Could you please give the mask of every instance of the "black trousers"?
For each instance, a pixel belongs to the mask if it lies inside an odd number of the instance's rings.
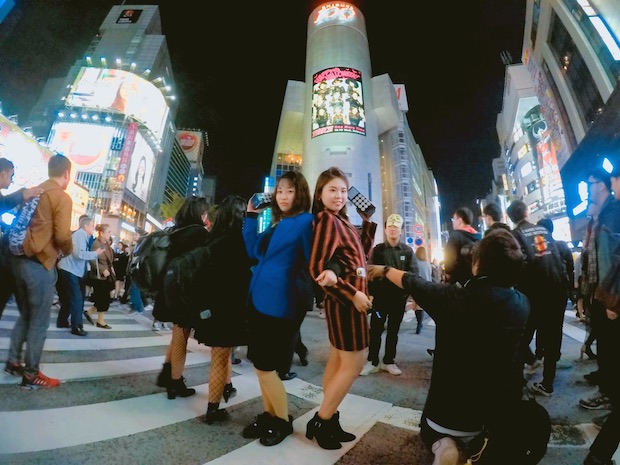
[[[396,356],[396,349],[398,341],[398,333],[403,319],[406,302],[402,302],[382,303],[375,304],[371,315],[370,328],[369,351],[368,360],[376,367],[379,363],[379,354],[382,335],[385,329],[386,320],[387,322],[387,333],[385,343],[385,350],[383,360],[383,364],[393,364]]]

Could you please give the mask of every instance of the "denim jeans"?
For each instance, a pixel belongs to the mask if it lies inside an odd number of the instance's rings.
[[[130,285],[129,290],[130,307],[135,311],[139,313],[144,312],[144,305],[142,299],[141,293],[138,287],[137,287],[133,281]]]
[[[61,313],[70,315],[72,329],[83,328],[83,317],[85,294],[85,287],[83,279],[65,270],[60,269],[58,278],[59,280],[59,296],[61,307],[59,314],[59,319]]]
[[[13,269],[16,287],[16,298],[19,311],[19,316],[11,333],[8,360],[13,363],[21,362],[24,343],[26,343],[24,362],[25,366],[25,374],[32,376],[38,374],[40,361],[50,322],[51,309],[57,276],[55,268],[48,270],[36,260],[20,257],[13,260]]]

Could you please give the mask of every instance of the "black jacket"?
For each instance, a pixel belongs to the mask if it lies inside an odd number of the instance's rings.
[[[478,232],[470,232],[458,229],[451,232],[445,249],[445,271],[448,282],[452,284],[459,283],[463,286],[473,276],[471,269],[472,264],[471,259],[471,252],[473,244],[481,239],[481,234]]]
[[[400,242],[394,247],[390,246],[386,241],[375,246],[372,251],[369,263],[380,265],[386,265],[401,270],[417,274],[417,262],[413,257],[413,250],[407,244]],[[374,297],[373,303],[376,305],[396,303],[405,303],[408,295],[408,293],[392,283],[386,277],[378,280],[369,281],[369,294]]]
[[[522,392],[522,366],[518,362],[519,349],[526,322],[529,315],[529,303],[525,295],[515,289],[496,286],[486,277],[474,277],[463,288],[455,285],[428,282],[416,275],[407,273],[403,278],[402,283],[404,287],[436,323],[436,344],[430,385],[424,410],[425,416],[444,427],[461,431],[479,431],[496,413],[504,411],[506,406],[520,399]]]

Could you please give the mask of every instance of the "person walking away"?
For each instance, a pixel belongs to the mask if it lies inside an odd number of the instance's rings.
[[[62,258],[58,264],[59,297],[60,303],[60,308],[57,319],[57,327],[68,327],[68,318],[70,317],[71,334],[79,336],[85,336],[89,333],[83,329],[83,316],[85,296],[85,286],[84,279],[88,261],[95,260],[106,251],[102,248],[90,252],[88,245],[88,239],[94,232],[94,220],[87,216],[81,216],[79,222],[79,228],[72,234],[73,250],[71,254]]]
[[[519,465],[525,462],[512,451],[519,441],[505,431],[522,396],[521,366],[518,360],[518,353],[529,312],[529,305],[526,296],[514,289],[523,261],[523,255],[517,242],[508,231],[497,229],[486,236],[473,247],[473,278],[462,287],[457,284],[432,283],[412,273],[380,265],[369,265],[368,274],[370,280],[386,278],[409,293],[419,303],[436,323],[436,353],[434,357],[430,384],[420,423],[420,436],[426,446],[436,456],[432,465],[455,465],[464,463],[458,458],[465,453],[465,445],[486,427],[497,442],[493,445],[499,454],[484,463],[508,465]],[[475,371],[476,383],[467,381]]]
[[[584,465],[610,465],[614,463],[612,458],[618,448],[620,441],[620,411],[615,407],[606,418],[601,429],[590,447],[588,455],[584,461]],[[609,326],[618,325],[620,310],[620,249],[616,246],[609,268],[601,278],[594,297],[604,307]],[[607,385],[609,397],[612,405],[618,405],[620,393],[620,382],[617,376],[611,376]],[[615,195],[615,201],[620,203],[620,168],[616,167],[610,175],[611,187]],[[618,344],[616,340],[614,357],[617,363],[618,351]]]
[[[593,410],[608,409],[613,407],[613,400],[610,395],[613,389],[616,370],[620,359],[620,319],[611,320],[607,317],[606,309],[600,299],[601,295],[597,296],[597,290],[603,279],[612,269],[618,248],[620,244],[620,203],[611,192],[611,175],[601,167],[591,171],[588,177],[588,193],[589,201],[597,205],[599,211],[593,226],[592,233],[594,239],[590,241],[586,250],[588,259],[588,284],[593,296],[589,306],[592,328],[596,330],[597,342],[597,360],[598,369],[595,373],[594,380],[598,386],[600,392],[589,398],[581,399],[578,404],[583,408]]]
[[[544,356],[543,379],[528,386],[529,390],[538,395],[552,396],[558,360],[560,359],[563,333],[563,323],[568,297],[568,292],[565,269],[553,238],[547,229],[541,226],[535,225],[528,221],[528,207],[523,201],[518,200],[511,203],[507,210],[508,216],[515,225],[512,233],[521,247],[526,260],[517,288],[527,296],[530,304],[530,314],[523,340],[521,353],[522,361],[529,365],[530,373],[539,365]],[[536,348],[534,354],[529,347],[536,331]],[[522,384],[526,384],[525,377]]]
[[[426,248],[421,246],[416,249],[415,254],[419,275],[419,276],[427,281],[434,281],[432,275],[432,267],[428,259]],[[415,312],[417,323],[416,334],[420,334],[423,327],[423,321],[424,311],[418,303],[414,301],[415,305]]]
[[[57,276],[55,264],[61,255],[69,255],[72,251],[71,222],[72,200],[65,190],[70,183],[71,161],[62,155],[54,155],[48,160],[48,179],[39,186],[43,191],[27,231],[24,246],[25,255],[15,256],[12,263],[12,269],[15,280],[16,297],[19,315],[11,333],[7,364],[5,370],[12,375],[22,375],[21,389],[54,388],[60,385],[60,380],[48,377],[40,371],[40,362],[51,316],[51,308],[54,296],[54,287]],[[24,361],[25,365],[21,363],[24,345],[26,345]]]
[[[11,263],[12,254],[8,248],[7,237],[4,237],[3,231],[0,231],[0,319],[6,305],[15,292],[14,278],[11,269]],[[4,214],[19,205],[42,193],[42,190],[39,186],[27,189],[23,188],[10,194],[5,196],[0,193],[0,215]],[[5,158],[0,158],[0,190],[8,189],[13,181],[14,173],[14,164],[9,160]]]
[[[114,262],[113,262],[115,277],[114,300],[120,301],[121,294],[127,290],[124,288],[127,266],[128,266],[129,256],[127,252],[127,247],[123,241],[119,241],[116,247],[116,251],[114,254]]]
[[[338,408],[359,375],[366,361],[369,342],[368,312],[373,306],[369,298],[365,269],[373,244],[377,224],[369,221],[369,215],[358,209],[359,214],[363,220],[361,232],[349,222],[346,210],[349,185],[347,175],[338,167],[331,167],[321,173],[317,180],[314,194],[312,211],[316,216],[313,226],[313,242],[310,263],[310,276],[326,290],[324,302],[330,345],[330,351],[323,379],[323,399],[318,410],[307,425],[306,436],[309,440],[315,438],[322,449],[341,449],[341,443],[355,440],[356,435],[342,430]],[[336,273],[329,267],[332,260],[338,261],[340,272]],[[335,284],[330,284],[337,274],[339,278]]]
[[[199,342],[211,347],[211,360],[209,372],[209,385],[208,404],[204,420],[208,425],[225,420],[228,416],[228,411],[219,408],[222,398],[226,402],[237,393],[232,384],[232,353],[235,346],[242,346],[248,344],[247,307],[246,303],[251,276],[251,261],[247,253],[242,231],[246,209],[246,200],[239,196],[231,195],[226,197],[218,207],[215,220],[209,234],[208,243],[210,247],[208,265],[195,271],[201,287],[199,293],[206,294],[208,305],[203,306],[211,310],[211,317],[196,322],[194,338]]]
[[[114,288],[114,284],[115,280],[113,267],[114,253],[111,247],[111,229],[109,224],[100,224],[95,227],[97,233],[97,237],[93,242],[91,246],[92,251],[103,249],[103,253],[98,255],[97,259],[90,261],[90,275],[93,291],[93,305],[84,314],[87,320],[98,328],[109,329],[112,327],[105,322],[105,315],[109,309],[111,301],[111,292]],[[97,312],[97,319],[96,323],[93,322],[92,315]]]
[[[183,309],[173,308],[167,305],[164,293],[158,292],[155,296],[155,302],[153,310],[153,318],[158,321],[173,322],[171,341],[167,350],[162,370],[157,378],[157,386],[166,388],[168,399],[174,399],[178,396],[187,397],[195,394],[195,389],[187,387],[183,375],[187,353],[187,342],[192,329],[194,321]],[[205,245],[209,236],[207,228],[209,204],[205,197],[190,196],[186,199],[175,216],[175,225],[170,235],[170,244],[167,257],[168,263],[177,256],[194,248]]]
[[[286,391],[277,371],[290,360],[292,344],[303,319],[299,312],[305,313],[310,303],[310,293],[301,299],[299,283],[303,267],[307,270],[311,251],[313,216],[310,212],[311,200],[307,179],[299,172],[287,171],[276,181],[274,201],[272,205],[272,221],[269,227],[259,234],[257,228],[259,211],[254,208],[250,200],[247,204],[247,215],[244,223],[243,234],[248,254],[255,262],[249,292],[249,329],[248,358],[254,365],[261,391],[264,411],[258,415],[254,422],[243,429],[242,434],[244,438],[258,438],[263,446],[277,445],[293,432],[292,419],[288,413],[288,403]]]
[[[398,335],[403,318],[407,298],[407,294],[388,280],[378,280],[368,284],[369,292],[372,297],[373,308],[370,318],[370,333],[368,361],[359,374],[363,376],[383,370],[395,376],[401,375],[402,371],[395,363]],[[414,272],[416,265],[411,247],[401,241],[403,218],[397,214],[390,214],[387,219],[384,230],[385,242],[375,245],[372,251],[369,263],[387,265],[401,270]],[[379,354],[382,336],[387,324],[387,333],[385,341],[385,350],[382,363],[379,363]]]

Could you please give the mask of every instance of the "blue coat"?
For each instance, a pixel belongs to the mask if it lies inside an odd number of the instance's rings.
[[[307,271],[312,241],[312,227],[313,215],[309,213],[302,213],[295,216],[282,219],[272,231],[267,230],[258,235],[257,230],[257,218],[248,215],[245,219],[243,233],[247,251],[250,258],[258,261],[254,268],[250,286],[249,297],[256,310],[263,314],[279,318],[294,319],[300,297],[297,283],[302,272]],[[267,249],[265,251],[265,242],[271,236]]]

